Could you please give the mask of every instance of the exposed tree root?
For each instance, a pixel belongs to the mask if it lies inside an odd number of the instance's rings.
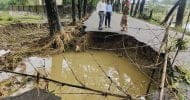
[[[65,51],[66,45],[67,45],[77,38],[77,37],[81,37],[79,35],[81,31],[82,26],[83,28],[82,23],[79,24],[75,25],[77,26],[70,26],[63,28],[65,29],[60,32],[57,32],[53,37],[49,37],[44,39],[39,40],[37,45],[40,45],[38,49],[38,50],[42,51],[47,50],[49,50],[54,53],[61,53]]]
[[[64,31],[56,33],[53,37],[50,37],[50,39],[48,43],[46,41],[47,45],[46,43],[41,49],[42,50],[51,49],[51,48],[55,50],[57,51],[55,52],[64,52],[65,50],[65,44],[66,44],[70,41],[72,37],[70,33],[65,33],[67,32]]]
[[[85,35],[76,40],[75,51],[77,52],[86,51],[84,50],[88,49],[89,44],[90,40],[89,41],[88,35]]]

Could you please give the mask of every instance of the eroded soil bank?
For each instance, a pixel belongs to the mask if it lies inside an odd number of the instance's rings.
[[[161,54],[160,63],[156,66],[154,66],[154,63],[158,54],[149,46],[136,40],[135,38],[125,35],[119,35],[115,33],[99,33],[91,32],[85,33],[83,29],[79,29],[72,32],[76,35],[71,42],[67,45],[66,49],[66,53],[61,54],[57,55],[48,55],[51,53],[45,52],[45,56],[52,56],[52,63],[47,63],[46,67],[50,66],[51,71],[55,71],[56,72],[50,73],[50,77],[59,78],[56,80],[62,81],[62,78],[66,77],[64,80],[70,81],[67,76],[71,76],[72,74],[67,72],[68,68],[68,63],[72,64],[73,69],[77,75],[77,76],[81,76],[80,79],[83,82],[87,84],[92,84],[92,80],[98,80],[100,77],[104,82],[108,80],[102,78],[97,68],[93,67],[98,65],[93,61],[92,57],[89,58],[91,52],[100,63],[100,64],[104,65],[106,72],[107,70],[108,74],[111,68],[112,75],[115,80],[120,82],[117,84],[123,84],[128,83],[125,81],[133,81],[133,88],[129,90],[131,94],[136,96],[139,95],[144,95],[146,91],[148,84],[151,79],[150,78],[152,69],[156,68],[157,70],[162,65],[164,54]],[[21,51],[30,47],[37,41],[48,36],[47,27],[42,25],[33,25],[31,26],[23,25],[16,28],[11,26],[1,32],[2,36],[2,41],[1,48],[5,49],[9,49],[14,52]],[[159,80],[160,74],[158,70],[154,78],[155,82],[152,88],[157,85],[158,87]],[[14,64],[15,68],[14,69],[18,66],[23,63],[24,59],[21,58],[18,64]],[[56,87],[56,90],[59,90],[59,86],[53,86],[53,84],[50,84],[50,88],[52,88],[52,92]],[[10,87],[10,83],[3,82],[4,85]],[[83,53],[78,53],[70,52],[76,50]],[[29,86],[26,85],[27,81],[23,81],[25,87]],[[13,41],[8,37],[10,36],[14,37]],[[86,82],[85,76],[91,82]],[[85,73],[84,70],[87,70],[87,75],[80,73]],[[106,86],[101,88],[107,90],[107,84]],[[66,59],[62,57],[65,56],[68,61],[63,61]],[[33,67],[41,67],[39,64]],[[39,53],[35,53],[35,55],[42,55]],[[96,76],[97,79],[91,79]],[[30,58],[33,54],[28,55]],[[62,74],[64,71],[67,75]],[[68,30],[72,31],[72,28],[68,29]],[[95,88],[99,87],[91,85]],[[90,51],[88,50],[97,50],[95,51]],[[25,79],[30,81],[32,79]],[[4,64],[2,61],[2,67]],[[126,80],[126,74],[128,78]],[[72,76],[71,80],[74,80]],[[23,85],[21,84],[21,90]],[[36,64],[35,60],[33,63]],[[127,86],[123,85],[125,88]],[[77,95],[77,97],[81,95]],[[88,96],[84,97],[87,98]],[[38,58],[35,59],[38,60]]]

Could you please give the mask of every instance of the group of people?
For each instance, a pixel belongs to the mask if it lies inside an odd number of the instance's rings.
[[[104,20],[105,18],[105,28],[111,28],[110,24],[111,22],[111,18],[113,10],[112,3],[111,5],[111,0],[101,0],[97,5],[97,9],[99,16],[100,21],[99,19],[99,25],[98,29],[101,30],[103,30],[103,26]],[[128,26],[127,21],[127,15],[129,14],[129,10],[130,4],[129,0],[124,0],[122,3],[122,15],[123,13],[120,24],[122,28],[121,31],[127,31],[127,24]]]

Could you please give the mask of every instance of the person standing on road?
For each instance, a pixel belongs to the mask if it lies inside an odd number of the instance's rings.
[[[108,0],[107,4],[106,5],[106,13],[105,26],[107,29],[107,24],[109,28],[111,28],[110,25],[112,12],[112,5],[110,0]]]
[[[97,4],[97,8],[96,8],[98,12],[99,16],[100,21],[99,19],[99,25],[98,29],[100,30],[104,29],[102,27],[103,24],[106,11],[106,5],[104,0],[102,0]]]
[[[130,5],[130,1],[128,0],[124,0],[122,3],[122,13],[123,13],[120,25],[121,25],[122,28],[121,31],[127,31],[128,22],[127,18],[128,19],[127,15],[129,14]]]

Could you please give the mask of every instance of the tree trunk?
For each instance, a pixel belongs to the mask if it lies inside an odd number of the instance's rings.
[[[84,0],[83,3],[83,17],[87,16],[86,15],[87,7],[87,0]]]
[[[120,0],[118,0],[118,1],[117,7],[118,5],[117,9],[119,13],[120,12],[122,8],[122,6]]]
[[[72,22],[74,26],[76,23],[76,13],[75,4],[75,0],[72,0]]]
[[[65,5],[67,1],[68,0],[62,0],[62,5]]]
[[[79,21],[81,18],[81,2],[82,4],[81,0],[78,0],[78,15]]]
[[[133,14],[133,11],[135,3],[135,0],[133,0],[133,2],[131,6],[130,16],[134,15]]]
[[[184,15],[185,10],[186,6],[186,4],[187,0],[181,0],[179,3],[179,7],[177,12],[176,23],[176,27],[182,27]]]
[[[42,5],[45,5],[45,0],[42,0]]]
[[[59,53],[60,52],[64,52],[65,51],[64,47],[64,43],[65,41],[69,41],[69,37],[67,33],[66,35],[62,29],[62,26],[61,25],[59,16],[58,11],[57,5],[56,4],[56,0],[45,0],[46,7],[47,13],[48,22],[49,26],[50,34],[50,39],[52,40],[48,41],[48,43],[46,45],[42,47],[42,49],[51,48],[57,49]]]
[[[163,21],[162,20],[161,25],[166,24],[172,14],[179,4],[179,2],[182,0],[178,0],[175,4],[170,10]]]
[[[134,15],[133,16],[135,17],[137,13],[139,8],[140,0],[138,0],[136,5],[135,8]]]
[[[47,12],[48,22],[49,24],[50,36],[53,36],[57,33],[62,31],[62,28],[59,17],[58,10],[56,3],[56,0],[45,0]]]
[[[111,4],[115,3],[114,2],[114,0],[111,0]]]
[[[153,12],[153,8],[150,12],[149,19],[152,19]]]
[[[143,13],[145,2],[145,0],[142,0],[140,6],[140,15],[144,14]]]

